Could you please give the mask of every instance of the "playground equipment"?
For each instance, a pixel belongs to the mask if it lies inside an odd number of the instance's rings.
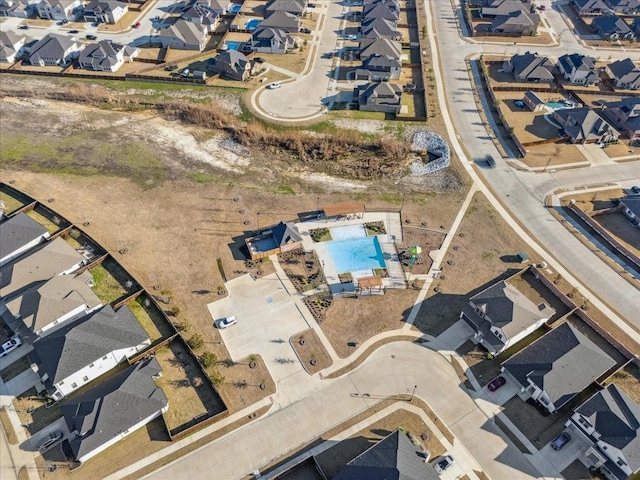
[[[409,267],[413,266],[416,260],[420,263],[422,259],[421,254],[422,248],[417,245],[415,245],[408,248],[407,252],[410,256]]]

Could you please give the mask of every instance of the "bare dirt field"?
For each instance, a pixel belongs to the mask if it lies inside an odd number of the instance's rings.
[[[326,319],[322,322],[321,327],[333,346],[339,357],[344,358],[354,352],[355,348],[348,344],[354,342],[361,344],[372,336],[385,331],[399,329],[405,324],[408,315],[419,292],[418,288],[411,288],[403,290],[388,290],[384,295],[354,298],[336,298],[326,313]]]
[[[454,240],[443,264],[442,273],[423,302],[414,325],[421,331],[434,336],[441,333],[458,320],[461,309],[471,296],[485,288],[499,279],[503,278],[526,266],[518,262],[514,255],[521,251],[528,251],[534,264],[540,260],[495,211],[481,193],[476,193],[468,210],[460,226],[458,235]]]

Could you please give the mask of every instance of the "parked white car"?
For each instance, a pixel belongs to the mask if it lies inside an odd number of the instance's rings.
[[[273,82],[266,87],[269,89],[275,89],[281,87],[282,83],[283,82],[277,81],[275,82]]]
[[[22,345],[22,341],[18,334],[11,338],[11,339],[0,346],[0,357],[4,357],[17,348]]]
[[[438,474],[441,474],[446,470],[453,465],[454,461],[453,457],[449,456],[451,455],[447,455],[441,457],[433,464],[434,468]]]
[[[230,326],[237,324],[237,318],[234,314],[234,316],[227,317],[225,318],[219,319],[214,322],[216,327],[219,329],[224,329]]]

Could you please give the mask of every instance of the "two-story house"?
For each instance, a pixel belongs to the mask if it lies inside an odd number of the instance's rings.
[[[275,12],[281,11],[289,13],[298,16],[303,16],[306,11],[307,7],[307,0],[270,0],[266,5],[265,10],[267,16]]]
[[[625,97],[618,101],[606,102],[603,111],[603,115],[615,125],[617,129],[623,133],[623,135],[631,140],[631,145],[636,145],[640,140],[640,98],[636,97]]]
[[[79,396],[62,404],[61,409],[67,427],[72,436],[69,443],[76,461],[84,463],[169,410],[168,400],[161,388],[154,381],[162,376],[162,370],[157,360],[151,357],[132,365]]]
[[[147,334],[129,308],[123,305],[116,313],[111,306],[106,306],[101,309],[79,319],[61,324],[49,330],[32,344],[34,349],[30,355],[33,370],[38,374],[53,399],[59,400],[92,381],[147,347],[151,342]]]
[[[605,70],[606,73],[613,82],[616,88],[635,90],[640,88],[640,68],[629,58],[621,60],[617,60],[606,65]]]
[[[573,84],[578,84],[588,86],[598,85],[601,82],[595,66],[595,60],[582,54],[573,53],[575,54],[566,54],[558,58],[558,66],[563,78]]]
[[[581,16],[597,16],[609,11],[610,7],[606,4],[604,0],[571,0],[571,4],[577,13]]]
[[[251,76],[253,66],[251,61],[242,53],[236,50],[230,49],[229,50],[222,52],[215,57],[214,68],[220,75],[234,80],[245,81]]]
[[[83,11],[83,2],[80,0],[42,0],[37,5],[37,11],[40,18],[49,20],[60,21],[64,20],[71,21],[75,20],[81,16]]]
[[[630,39],[634,37],[634,34],[632,30],[623,18],[621,18],[616,15],[606,15],[594,19],[590,27],[595,32],[599,35],[601,39],[608,40]]]
[[[263,27],[262,25],[252,32],[252,50],[259,53],[264,53],[283,54],[294,47],[294,39],[283,30],[270,27]]]
[[[79,56],[85,45],[76,41],[72,38],[67,36],[57,34],[49,33],[34,45],[30,48],[26,63],[36,66],[64,66],[69,64]]]
[[[503,280],[489,287],[470,298],[469,303],[460,314],[460,318],[467,322],[475,331],[474,342],[481,344],[491,353],[495,356],[539,328],[555,314],[555,310],[544,303],[535,304],[530,300],[513,285]]]
[[[0,267],[28,251],[32,248],[48,239],[50,235],[47,229],[27,215],[23,213],[19,213],[0,224]],[[6,33],[7,32],[1,32],[0,37]]]
[[[133,61],[133,58],[139,54],[139,50],[133,47],[117,44],[109,40],[103,40],[97,43],[89,44],[81,53],[78,60],[80,68],[97,71],[105,71],[116,72],[124,63]]]
[[[115,24],[129,11],[127,3],[115,0],[91,0],[84,8],[83,16],[85,21],[90,22],[97,22],[111,24]]]
[[[640,0],[604,0],[607,4],[615,13],[625,15],[636,15],[640,14]]]
[[[224,12],[221,13],[218,9],[222,9],[223,7],[217,4],[204,1],[196,1],[188,4],[183,10],[181,14],[181,17],[186,20],[193,23],[204,26],[208,32],[213,32],[219,24],[221,16]]]
[[[582,455],[582,461],[591,468],[600,470],[605,477],[610,480],[626,480],[640,471],[640,405],[615,384],[610,384],[607,388],[595,394],[576,409],[566,426],[574,426],[574,431],[578,432],[591,445]]]
[[[552,117],[564,130],[572,143],[576,144],[593,143],[607,143],[614,142],[621,134],[608,122],[594,111],[588,107],[575,108],[559,109],[553,112]]]
[[[617,364],[615,361],[586,336],[569,323],[565,322],[541,337],[519,352],[502,363],[501,369],[504,375],[520,388],[519,396],[524,399],[531,398],[541,404],[551,413],[559,409]]]

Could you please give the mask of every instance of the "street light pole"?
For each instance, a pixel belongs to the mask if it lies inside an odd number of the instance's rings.
[[[542,173],[546,172],[546,170],[552,160],[552,157],[550,157],[547,162],[542,172]]]
[[[415,395],[415,392],[417,388],[417,384],[416,386],[415,384],[411,395],[410,403],[412,403],[414,395]]]

